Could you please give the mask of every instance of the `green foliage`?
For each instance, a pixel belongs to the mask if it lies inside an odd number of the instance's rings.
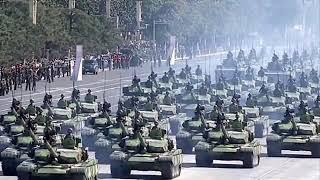
[[[76,0],[76,9],[69,11],[67,0],[38,0],[38,15],[37,25],[33,25],[29,16],[29,7],[27,1],[12,0],[3,2],[0,7],[0,60],[7,62],[21,61],[22,59],[31,57],[33,52],[38,57],[44,54],[46,48],[50,48],[51,56],[57,57],[66,55],[67,50],[77,44],[83,44],[85,53],[97,53],[104,52],[108,49],[113,49],[124,41],[119,36],[119,31],[129,32],[136,32],[136,1],[132,0],[111,0],[111,19],[105,18],[105,0]],[[142,27],[148,27],[143,31],[147,39],[152,40],[153,32],[153,21],[162,22],[156,26],[156,39],[159,44],[166,42],[169,34],[176,35],[180,44],[189,45],[197,42],[203,39],[215,36],[222,39],[226,37],[234,38],[247,35],[251,32],[271,32],[275,29],[283,30],[286,25],[291,25],[295,24],[300,11],[298,0],[272,0],[268,1],[236,0],[143,0],[142,14],[143,18]],[[120,30],[115,29],[115,17],[119,17]],[[70,17],[72,17],[71,26],[70,30]]]
[[[20,1],[11,1],[6,4],[6,6],[0,9],[0,60],[4,63],[9,62],[11,63],[25,59],[31,59],[33,52],[36,57],[42,57],[45,53],[45,49],[50,49],[50,56],[54,58],[58,57],[62,57],[66,55],[69,48],[73,47],[77,44],[82,44],[86,54],[107,52],[105,50],[114,48],[122,42],[122,41],[116,30],[110,21],[105,16],[92,16],[88,15],[88,11],[84,11],[77,9],[71,11],[65,7],[64,1],[56,1],[52,0],[38,4],[37,21],[37,25],[33,25],[29,15],[29,7],[28,3]],[[92,14],[98,14],[98,10],[93,7]],[[70,30],[70,16],[72,12],[72,27]],[[91,10],[89,6],[89,13]],[[85,5],[83,8],[87,8]]]

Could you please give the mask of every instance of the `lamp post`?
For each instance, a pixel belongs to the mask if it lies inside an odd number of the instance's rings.
[[[168,25],[168,23],[166,22],[158,21],[154,20],[153,23],[153,41],[154,55],[155,61],[157,56],[157,50],[156,46],[157,48],[156,41],[156,25]]]

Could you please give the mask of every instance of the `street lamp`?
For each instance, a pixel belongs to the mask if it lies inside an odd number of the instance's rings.
[[[154,20],[153,23],[153,39],[154,53],[154,59],[155,57],[154,61],[156,61],[156,56],[157,54],[156,51],[157,53],[156,49],[157,51],[156,46],[157,48],[156,43],[156,25],[168,25],[168,24],[167,22],[159,21]]]

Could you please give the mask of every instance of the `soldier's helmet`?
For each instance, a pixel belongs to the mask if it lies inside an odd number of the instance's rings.
[[[91,89],[88,89],[88,93],[91,93],[92,92]]]
[[[36,107],[36,111],[40,114],[44,111],[39,107]]]
[[[33,104],[34,102],[34,100],[32,99],[30,99],[30,104]]]
[[[69,128],[67,131],[68,134],[72,134],[73,132],[72,128]]]
[[[158,126],[159,122],[158,121],[154,121],[154,125],[157,126]]]

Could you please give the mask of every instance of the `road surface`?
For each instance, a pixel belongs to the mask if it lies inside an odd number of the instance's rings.
[[[308,152],[303,152],[296,156],[289,154],[283,157],[273,158],[266,157],[266,148],[264,146],[262,150],[263,156],[258,167],[251,169],[247,169],[241,168],[241,162],[231,162],[232,165],[221,164],[219,160],[218,164],[209,168],[196,168],[194,155],[184,155],[184,161],[181,176],[176,179],[194,180],[196,179],[207,180],[219,179],[224,180],[320,180],[320,159],[316,159],[308,158]],[[121,93],[120,88],[131,83],[132,77],[135,71],[137,76],[144,80],[151,70],[151,64],[144,64],[143,67],[135,68],[136,69],[108,71],[105,73],[101,72],[97,75],[85,75],[83,81],[76,83],[76,87],[80,89],[82,99],[90,87],[93,94],[98,96],[98,100],[102,102],[104,91],[107,100],[112,103],[114,109]],[[72,83],[69,78],[57,78],[51,85],[47,84],[47,91],[53,95],[54,103],[56,103],[60,97],[60,94],[64,94],[67,98],[71,96],[72,88]],[[16,91],[14,95],[18,100],[22,100],[24,106],[26,107],[30,98],[34,99],[37,105],[41,105],[45,91],[45,82],[40,82],[37,86],[37,92],[31,93],[24,91]],[[188,62],[194,71],[197,64],[200,64],[204,73],[210,73],[214,80],[214,69],[221,61],[222,57],[219,53],[218,55]],[[131,179],[160,179],[160,173],[156,172],[143,172],[133,171]],[[9,109],[12,98],[11,94],[4,97],[0,97],[0,113],[6,113]],[[111,178],[109,165],[100,165],[99,179],[109,179]],[[160,75],[169,69],[163,63],[162,67],[155,67],[154,70]],[[175,68],[176,72],[180,72],[181,68],[186,65],[184,61],[180,61],[172,67]],[[8,177],[0,176],[0,180],[16,180],[16,177]],[[263,145],[266,144],[265,139],[259,139]],[[90,151],[90,156],[94,155]]]

